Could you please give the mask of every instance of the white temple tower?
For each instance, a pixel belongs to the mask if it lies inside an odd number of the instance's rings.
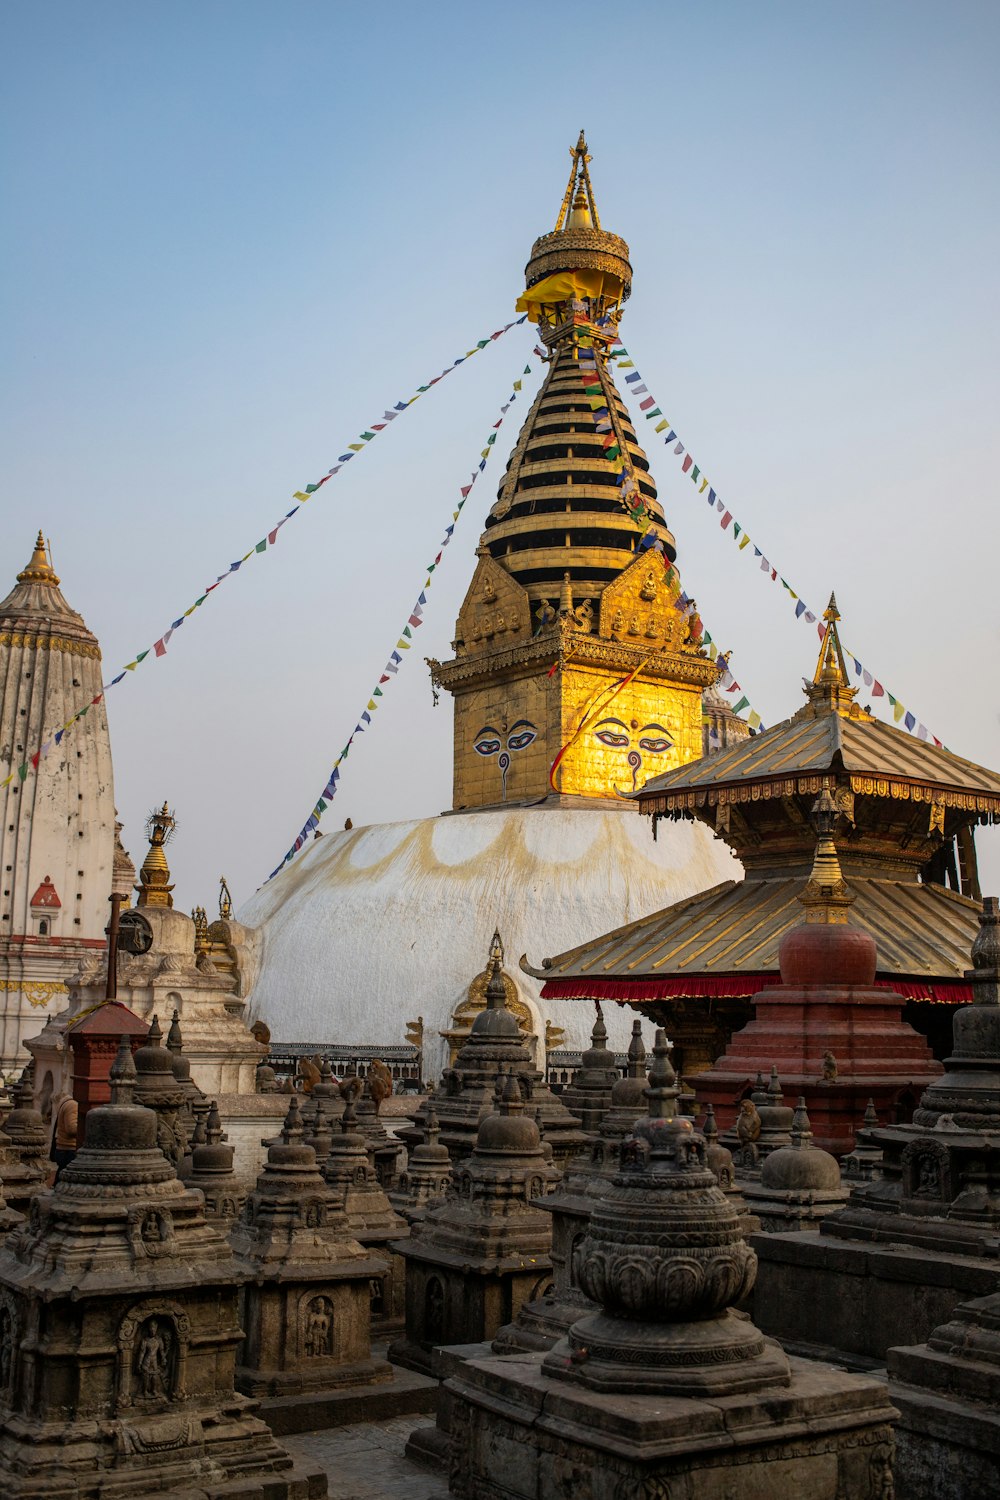
[[[5,1071],[28,1059],[22,1042],[42,1029],[48,1016],[66,1006],[66,977],[104,945],[114,850],[115,820],[111,748],[103,698],[56,743],[56,735],[69,718],[102,694],[100,649],[97,640],[62,595],[40,531],[32,557],[0,608],[0,781],[14,775],[0,793],[0,1066]],[[48,748],[33,767],[30,760],[47,743]]]

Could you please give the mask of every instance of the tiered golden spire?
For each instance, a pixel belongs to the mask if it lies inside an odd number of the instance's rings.
[[[39,529],[32,557],[25,568],[17,576],[18,583],[39,583],[59,586],[60,580],[51,565],[48,549],[42,530]]]
[[[170,882],[170,873],[164,852],[164,846],[176,828],[176,821],[170,812],[168,805],[165,801],[161,810],[153,812],[148,820],[149,838],[149,848],[140,871],[138,890],[139,896],[137,906],[173,908],[172,892],[174,887]]]
[[[564,226],[569,229],[580,228],[601,228],[589,174],[588,165],[592,158],[588,153],[584,133],[581,129],[576,146],[569,148],[572,161],[571,171],[554,230],[560,232]]]
[[[823,789],[813,806],[812,821],[817,833],[817,842],[810,878],[798,899],[806,909],[806,922],[812,924],[842,925],[847,923],[848,910],[854,899],[843,877],[833,837],[833,829],[838,814],[836,804],[828,789]]]
[[[863,710],[856,703],[857,689],[851,686],[837,624],[840,619],[835,594],[831,593],[830,600],[823,617],[827,624],[812,683],[806,685],[806,694],[810,704],[816,707],[839,713],[847,717],[863,716]]]

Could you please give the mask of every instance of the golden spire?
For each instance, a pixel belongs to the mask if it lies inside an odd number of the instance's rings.
[[[41,583],[58,586],[60,580],[55,573],[50,563],[47,546],[41,528],[38,533],[33,554],[25,569],[17,575],[17,582],[22,583]]]
[[[172,908],[173,902],[169,869],[164,852],[164,846],[171,836],[176,826],[176,821],[169,811],[168,803],[164,802],[162,809],[151,814],[147,824],[149,839],[149,848],[140,871],[138,890],[139,894],[138,906],[156,906]]]
[[[588,153],[584,133],[582,128],[576,146],[569,148],[572,161],[570,176],[555,226],[556,233],[565,228],[601,228],[589,175],[588,165],[592,158]],[[572,209],[567,220],[567,214],[572,200]]]
[[[823,618],[827,623],[812,683],[806,686],[806,694],[810,703],[847,716],[856,716],[861,712],[854,702],[857,691],[850,683],[837,626],[840,616],[837,606],[835,594],[831,593],[830,600]]]
[[[854,899],[843,877],[832,834],[837,815],[836,804],[828,789],[824,789],[814,803],[811,818],[817,834],[817,843],[810,878],[798,899],[806,909],[806,922],[813,924],[842,925],[847,923],[848,910]]]

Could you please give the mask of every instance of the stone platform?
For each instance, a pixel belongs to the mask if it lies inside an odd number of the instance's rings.
[[[434,1415],[441,1391],[438,1380],[411,1370],[393,1366],[393,1378],[386,1383],[262,1399],[259,1403],[259,1415],[276,1435],[296,1434],[315,1429],[339,1428],[358,1423],[382,1424],[422,1414]],[[379,1361],[386,1358],[385,1343],[372,1345],[372,1357]],[[407,1435],[413,1423],[407,1421]]]
[[[452,1494],[472,1500],[529,1500],[565,1494],[579,1500],[755,1500],[781,1495],[808,1496],[810,1500],[883,1500],[892,1494],[893,1410],[884,1384],[810,1361],[791,1359],[791,1384],[765,1393],[680,1397],[601,1393],[545,1375],[540,1354],[471,1360],[446,1383],[458,1456],[449,1474]]]
[[[330,1500],[448,1500],[447,1479],[431,1474],[405,1458],[403,1450],[410,1426],[409,1418],[384,1419],[380,1417],[356,1425],[303,1433],[286,1439],[285,1447],[299,1464],[326,1472]]]

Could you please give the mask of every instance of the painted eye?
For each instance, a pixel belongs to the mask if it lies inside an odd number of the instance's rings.
[[[474,748],[476,752],[485,757],[491,756],[497,754],[501,747],[500,739],[481,739],[475,743]]]
[[[514,751],[518,751],[522,750],[532,743],[537,737],[536,731],[529,729],[525,729],[508,737],[508,749]]]
[[[654,754],[660,754],[671,748],[673,743],[669,738],[663,737],[643,737],[638,741],[640,748]]]
[[[599,730],[595,732],[597,738],[604,744],[614,748],[627,748],[629,744],[629,738],[626,734],[621,734],[608,730]]]

